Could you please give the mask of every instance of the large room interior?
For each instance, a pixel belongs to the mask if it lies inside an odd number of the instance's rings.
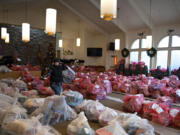
[[[180,135],[180,23],[180,0],[0,0],[0,67],[0,135]]]

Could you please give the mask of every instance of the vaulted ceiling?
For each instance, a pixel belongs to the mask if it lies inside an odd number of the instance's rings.
[[[122,31],[126,32],[130,30],[145,28],[152,28],[152,26],[165,25],[172,24],[176,24],[180,23],[180,0],[151,0],[152,2],[151,11],[152,19],[151,17],[152,23],[150,23],[150,0],[118,0],[118,16],[115,20],[108,22],[100,18],[100,0],[56,0],[59,2],[63,5],[65,6],[77,15],[92,25],[98,30],[104,33],[109,34],[117,33]],[[1,0],[0,3],[16,3],[26,1],[24,0]],[[30,1],[34,1],[32,0],[27,0]]]

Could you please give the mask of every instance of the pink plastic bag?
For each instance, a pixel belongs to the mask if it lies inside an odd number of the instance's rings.
[[[141,112],[142,106],[144,99],[144,95],[142,94],[139,94],[135,95],[126,95],[123,100],[124,101],[123,106],[127,111],[132,112]]]

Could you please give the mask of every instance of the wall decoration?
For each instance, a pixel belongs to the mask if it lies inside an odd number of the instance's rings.
[[[69,55],[73,55],[73,52],[69,50],[63,50],[63,55],[65,56]]]
[[[123,57],[128,57],[130,52],[129,51],[127,48],[125,48],[121,50],[121,53]]]
[[[0,40],[1,55],[6,56],[12,56],[15,49],[17,51],[18,57],[19,58],[22,60],[22,64],[30,63],[30,64],[34,65],[39,64],[39,62],[37,58],[37,53],[40,45],[41,51],[41,57],[43,60],[46,56],[46,52],[47,54],[49,44],[51,43],[55,49],[56,43],[56,37],[50,36],[47,35],[44,31],[45,30],[31,28],[30,31],[31,35],[30,36],[30,42],[26,43],[22,41],[22,28],[23,27],[14,25],[6,24],[0,24],[0,27],[6,27],[8,31],[8,32],[11,36],[9,45],[5,44],[5,42],[4,40]]]
[[[151,49],[147,50],[147,55],[150,57],[154,57],[156,55],[157,51],[153,46]]]

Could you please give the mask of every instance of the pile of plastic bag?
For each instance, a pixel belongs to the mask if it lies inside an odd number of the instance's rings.
[[[124,101],[123,105],[126,111],[132,112],[136,112],[143,115],[143,117],[144,117],[155,122],[165,126],[173,125],[179,127],[180,125],[176,123],[178,122],[175,120],[179,120],[179,114],[180,116],[179,109],[180,108],[171,108],[173,103],[171,98],[166,96],[162,97],[160,97],[154,101],[148,101],[144,100],[144,96],[141,94],[137,94],[139,95],[127,95],[125,96],[123,101]]]
[[[96,131],[96,135],[120,135],[118,134],[127,135],[135,135],[139,134],[150,135],[154,135],[154,128],[149,124],[147,120],[143,119],[142,119],[135,114],[119,113],[118,117],[115,119],[109,122],[107,126],[104,127],[97,130]]]
[[[24,82],[26,82],[27,86],[28,89],[31,90],[37,90],[39,94],[43,95],[47,95],[50,96],[54,94],[53,90],[48,86],[46,85],[50,83],[45,81],[48,81],[46,80],[41,80],[41,79],[34,76],[28,72],[24,71],[23,73],[22,71],[22,77],[21,77]],[[27,94],[29,94],[28,92]],[[35,94],[36,96],[36,93]]]
[[[88,121],[85,115],[84,116],[84,112],[81,112],[75,120],[74,120],[68,125],[67,130],[67,134],[70,135],[94,135],[94,131],[93,130],[89,125]]]
[[[32,114],[32,116],[37,116],[41,114],[43,114],[43,117],[41,121],[43,124],[47,124],[54,125],[54,124],[69,120],[72,120],[77,117],[77,115],[75,111],[66,103],[65,96],[51,96],[46,98],[44,103],[43,106],[35,110]]]
[[[25,109],[17,102],[17,98],[15,99],[9,96],[2,94],[0,94],[0,125],[5,125],[14,120],[19,119],[23,119],[27,118],[27,114]]]
[[[34,117],[30,118],[32,119],[23,119],[15,120],[11,122],[4,126],[3,125],[3,130],[7,131],[7,133],[13,133],[19,135],[62,135],[59,133],[53,128],[49,126],[44,126],[40,123],[38,119]]]
[[[40,67],[38,66],[32,66],[29,64],[25,65],[12,65],[11,70],[16,71],[25,71],[23,70],[30,71],[39,71],[40,69]]]

